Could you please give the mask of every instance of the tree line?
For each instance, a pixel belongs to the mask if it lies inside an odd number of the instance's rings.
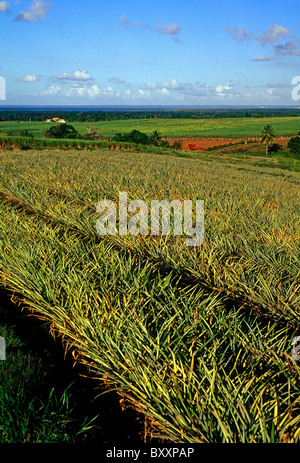
[[[268,117],[296,117],[300,116],[300,109],[296,108],[262,108],[228,109],[230,108],[214,109],[205,108],[199,109],[188,109],[156,110],[136,110],[88,111],[42,110],[10,110],[0,109],[0,121],[45,121],[54,117],[58,117],[66,120],[70,123],[75,122],[92,122],[118,120],[159,118],[164,119],[197,119],[251,117],[257,118]]]

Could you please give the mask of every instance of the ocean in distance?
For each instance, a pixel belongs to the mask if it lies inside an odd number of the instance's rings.
[[[185,106],[181,105],[168,105],[170,106],[162,105],[145,105],[137,106],[133,105],[123,106],[112,106],[114,105],[106,106],[55,106],[29,106],[25,105],[16,106],[0,105],[0,111],[51,111],[49,112],[56,111],[65,112],[73,111],[77,112],[106,111],[118,111],[122,112],[127,111],[169,111],[184,110],[207,109],[250,109],[261,108],[259,109],[268,108],[279,108],[278,106],[268,105],[255,106],[247,105],[249,106],[239,105],[202,105],[204,106],[196,105]],[[280,108],[295,108],[295,106],[280,106]]]

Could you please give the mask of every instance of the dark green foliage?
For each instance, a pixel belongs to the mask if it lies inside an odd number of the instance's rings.
[[[32,137],[33,139],[34,135],[34,134],[31,133],[26,129],[20,132],[20,136],[25,137]]]
[[[269,152],[271,153],[275,153],[279,151],[283,151],[283,149],[282,145],[281,145],[277,143],[273,143],[273,145],[269,148]]]
[[[299,131],[298,136],[294,137],[291,138],[288,143],[287,147],[290,151],[291,153],[296,154],[300,154],[300,133]]]
[[[72,125],[61,123],[51,127],[44,134],[45,138],[67,139],[71,139],[80,138],[82,137],[80,135]]]
[[[128,134],[117,133],[113,139],[116,141],[125,142],[131,142],[139,144],[149,144],[149,139],[148,135],[137,130],[133,130]]]
[[[262,132],[261,142],[266,146],[266,155],[268,154],[269,148],[273,143],[273,140],[275,136],[276,136],[272,127],[269,123],[268,125],[265,126]]]
[[[42,366],[37,358],[26,352],[24,345],[16,335],[11,330],[4,326],[0,326],[0,335],[4,337],[6,341],[8,355],[5,361],[0,362],[0,443],[31,443],[72,442],[76,433],[71,417],[74,406],[67,390],[59,397],[52,388],[47,390]]]
[[[149,136],[145,133],[141,132],[138,130],[132,130],[130,133],[126,134],[122,134],[120,133],[116,134],[113,140],[121,142],[130,142],[138,144],[147,145],[152,145],[157,146],[168,147],[170,146],[168,142],[166,141],[161,141],[161,138],[157,131],[155,130],[152,135]]]

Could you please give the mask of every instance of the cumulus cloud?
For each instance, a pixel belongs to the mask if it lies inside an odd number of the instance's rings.
[[[7,1],[0,1],[0,12],[5,12],[9,10],[10,6],[9,2]]]
[[[29,83],[36,82],[40,79],[39,78],[36,74],[27,74],[22,77],[17,79],[17,81],[21,82],[25,82]]]
[[[170,79],[172,80],[156,83],[149,81],[146,82],[145,87],[148,89],[154,89],[152,90],[165,88],[170,89],[177,89],[181,86],[180,85],[176,79]]]
[[[230,34],[233,39],[240,41],[244,41],[253,39],[259,41],[263,47],[267,44],[274,44],[280,41],[281,37],[288,37],[290,34],[290,30],[282,25],[276,25],[274,24],[269,27],[267,31],[260,31],[256,36],[253,32],[249,32],[243,27],[236,28],[234,25],[224,30]]]
[[[231,36],[234,39],[240,41],[244,41],[249,40],[253,38],[253,34],[252,33],[248,33],[246,29],[243,27],[238,28],[234,26],[228,27],[230,28],[225,29]]]
[[[274,46],[274,53],[275,55],[286,56],[300,56],[300,49],[299,47],[300,41],[296,39],[295,39],[279,45]]]
[[[251,58],[252,61],[262,62],[265,61],[270,61],[279,56],[300,56],[300,40],[292,35],[292,31],[288,28],[281,25],[271,24],[266,31],[260,31],[256,34],[247,32],[245,28],[237,28],[233,26],[224,30],[229,33],[233,39],[240,41],[251,40],[256,40],[264,47],[267,45],[272,45],[274,57],[271,57],[264,55]],[[282,43],[283,40],[289,38],[291,39]]]
[[[139,96],[147,97],[147,99],[158,97],[165,97],[169,96],[178,100],[184,100],[186,97],[195,99],[196,98],[210,97],[215,96],[216,93],[214,89],[208,85],[200,82],[193,83],[183,82],[179,82],[176,78],[168,80],[159,82],[155,82],[147,81],[144,86],[139,92]]]
[[[173,104],[177,101],[177,104],[190,104],[205,104],[208,102],[217,104],[234,101],[236,103],[251,100],[259,101],[263,98],[270,99],[275,96],[279,98],[285,97],[285,93],[290,90],[282,83],[272,83],[261,85],[260,89],[254,86],[252,93],[236,88],[236,84],[232,81],[214,86],[199,81],[195,82],[182,82],[174,78],[158,81],[148,81],[139,86],[126,83],[126,86],[113,88],[113,84],[118,82],[112,78],[112,85],[102,87],[94,82],[81,81],[75,82],[70,81],[60,82],[55,82],[49,85],[39,96],[47,97],[50,100],[71,101],[75,104],[80,101],[111,102],[121,103],[121,101],[126,102],[136,102],[144,104],[151,103],[160,104],[164,103]]]
[[[44,18],[49,9],[51,8],[52,4],[50,3],[46,3],[42,0],[33,0],[33,2],[29,10],[30,11],[24,12],[22,11],[15,17],[15,21],[20,22],[34,22]]]
[[[157,25],[156,31],[161,34],[163,34],[170,35],[170,36],[174,41],[178,42],[179,40],[178,36],[177,36],[181,29],[181,26],[178,24],[170,24],[164,27],[162,27],[162,22],[161,20],[158,26]]]
[[[72,85],[67,87],[55,84],[50,85],[40,94],[43,96],[57,96],[69,98],[73,97],[76,98],[88,98],[93,99],[99,97],[113,97],[117,95],[112,87],[101,88],[95,83],[90,85],[77,83],[75,83]]]
[[[222,85],[217,86],[216,89],[217,93],[223,93],[228,91],[232,89],[232,87],[228,82],[227,84],[222,86]]]
[[[222,97],[227,96],[231,94],[233,94],[237,95],[233,90],[233,85],[229,83],[224,84],[226,85],[218,85],[215,90],[217,95],[218,96]]]
[[[66,72],[61,73],[52,77],[56,78],[54,79],[62,80],[81,81],[92,81],[93,79],[90,73],[86,70],[82,69],[83,70],[76,70],[70,73]]]
[[[53,96],[57,95],[63,91],[62,87],[61,86],[52,84],[53,85],[48,86],[41,94],[47,96]]]
[[[270,26],[269,26],[268,30],[264,32],[263,32],[259,35],[255,36],[255,39],[259,41],[262,45],[263,46],[267,44],[272,44],[277,43],[280,39],[282,37],[288,37],[290,34],[290,30],[287,28],[283,26],[279,25],[274,25],[274,24]]]

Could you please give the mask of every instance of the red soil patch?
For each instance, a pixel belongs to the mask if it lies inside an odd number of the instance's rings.
[[[258,144],[260,145],[260,139],[253,137],[253,138],[250,137],[246,138],[166,138],[165,140],[169,142],[171,146],[177,141],[181,143],[182,150],[188,150],[190,145],[194,145],[194,149],[199,149],[203,148],[204,150],[211,147],[215,147],[233,144],[233,147],[237,144],[236,146],[245,146],[249,147],[254,146]],[[274,139],[274,143],[279,143],[284,149],[287,144],[290,137],[281,137]],[[255,141],[258,143],[247,143],[250,141]]]

